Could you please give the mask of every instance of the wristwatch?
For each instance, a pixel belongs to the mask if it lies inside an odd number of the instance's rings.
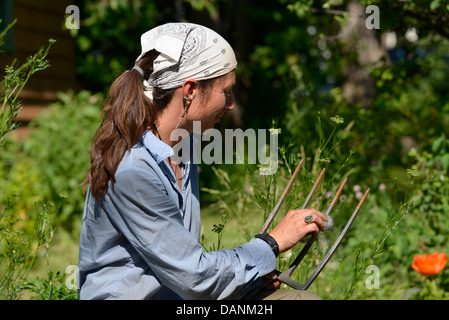
[[[258,234],[254,237],[265,241],[265,242],[269,244],[272,250],[276,257],[279,255],[279,248],[278,244],[275,239],[268,234],[264,233],[265,234]]]

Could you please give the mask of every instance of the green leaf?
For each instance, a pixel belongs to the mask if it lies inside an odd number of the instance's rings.
[[[430,9],[433,10],[434,10],[440,7],[441,3],[441,0],[433,0],[430,4]]]
[[[432,146],[432,152],[437,153],[440,149],[442,144],[446,138],[444,134],[443,135],[433,141]]]
[[[443,155],[439,158],[441,162],[442,166],[444,170],[448,170],[449,166],[449,153],[447,153]]]

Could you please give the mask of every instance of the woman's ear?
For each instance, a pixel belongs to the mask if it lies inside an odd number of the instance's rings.
[[[199,88],[197,81],[194,79],[188,79],[182,84],[183,96],[184,98],[188,98],[186,99],[191,102],[195,97]]]

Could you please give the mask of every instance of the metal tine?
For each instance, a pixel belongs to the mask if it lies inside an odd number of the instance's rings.
[[[328,217],[334,208],[337,202],[338,201],[341,194],[342,193],[346,183],[347,183],[347,178],[345,178],[337,191],[337,192],[330,205],[325,213],[326,217],[327,215]]]
[[[308,289],[311,284],[316,278],[331,258],[339,246],[346,234],[359,212],[364,203],[367,196],[371,189],[368,188],[354,211],[352,215],[346,224],[343,230],[333,245],[324,258],[304,284],[304,290]]]
[[[344,228],[335,242],[324,258],[317,267],[303,284],[300,284],[296,282],[289,277],[282,276],[283,274],[279,275],[279,280],[298,290],[307,290],[316,278],[326,265],[333,255],[341,243],[346,234],[359,212],[364,203],[367,196],[371,189],[367,189],[367,190],[359,202],[357,206],[352,215],[346,224]]]
[[[323,177],[326,170],[326,168],[323,168],[316,180],[312,188],[302,206],[301,209],[305,209],[309,204],[311,199],[318,187]],[[311,236],[295,260],[299,265],[299,263],[303,258],[308,251],[310,247],[316,239],[316,236]],[[292,267],[293,263],[288,270],[282,274],[286,273],[291,267]],[[294,267],[292,271],[289,273],[293,272],[296,267]]]
[[[291,275],[295,270],[304,257],[307,253],[313,243],[317,238],[317,235],[310,237],[305,245],[297,257],[286,271],[282,273],[279,277],[279,278],[282,282],[285,277],[291,278],[290,277]],[[326,217],[327,215],[328,217],[334,208],[342,193],[344,188],[347,181],[347,178],[345,178],[340,186],[337,191],[337,192],[328,208],[325,213]]]
[[[358,204],[356,209],[358,213],[359,209],[360,210],[364,203],[367,196],[370,191],[370,188],[368,188],[363,196],[359,202],[359,204]]]
[[[318,187],[324,175],[326,169],[324,167],[320,173],[307,197],[302,206],[301,209],[305,209],[309,204],[311,199]],[[284,197],[282,197],[282,195],[277,204],[268,218],[264,225],[260,231],[260,234],[264,233],[267,230],[275,215],[279,209],[280,205],[278,206],[279,203],[282,203]],[[314,242],[312,241],[305,245],[300,254],[300,255],[304,252],[304,256],[309,249],[305,250],[308,244],[309,246]],[[302,159],[295,171],[299,171],[300,166],[303,160]],[[266,286],[275,280],[270,280],[265,283],[265,287]],[[284,196],[285,193],[289,188],[288,184],[283,193]],[[289,182],[290,185],[292,180],[295,176],[295,172]],[[277,275],[282,274],[277,270],[274,271]]]
[[[266,232],[273,220],[279,210],[289,191],[294,181],[295,180],[304,161],[304,159],[301,159],[289,181],[277,203],[263,225],[258,234],[262,234]]]

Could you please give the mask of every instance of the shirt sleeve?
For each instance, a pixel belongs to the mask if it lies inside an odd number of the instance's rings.
[[[219,250],[212,252],[203,252],[203,247],[185,227],[179,210],[168,194],[158,176],[138,168],[127,168],[119,171],[115,174],[116,182],[113,188],[109,189],[106,195],[105,204],[110,218],[156,275],[161,283],[175,292],[184,299],[224,299],[234,292],[243,288],[260,277],[274,270],[276,266],[276,258],[269,245],[258,238],[235,248]]]

